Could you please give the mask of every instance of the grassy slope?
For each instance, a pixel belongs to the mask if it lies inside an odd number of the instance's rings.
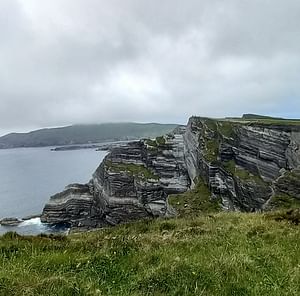
[[[246,122],[249,121],[270,125],[274,124],[275,125],[300,125],[300,119],[291,119],[275,117],[261,115],[255,114],[244,114],[241,118],[235,117],[237,118],[228,118],[226,119],[235,121],[236,120],[241,121],[241,120]]]
[[[228,118],[227,121],[231,122],[250,123],[268,125],[275,125],[287,126],[285,125],[299,126],[300,124],[300,120],[298,119],[284,119],[260,118],[254,119],[256,118],[251,119],[237,118],[231,118],[233,119]]]
[[[185,218],[139,222],[85,234],[72,234],[68,238],[30,237],[11,237],[7,235],[0,239],[0,295],[177,295],[300,295],[300,228],[284,221],[279,222],[263,214],[215,213],[216,214],[191,215]]]

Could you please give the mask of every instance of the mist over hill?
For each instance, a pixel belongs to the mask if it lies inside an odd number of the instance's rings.
[[[26,133],[11,133],[4,136],[0,137],[0,148],[34,147],[53,146],[76,144],[94,143],[108,141],[129,140],[152,137],[156,137],[168,133],[178,126],[174,124],[142,123],[105,123],[101,124],[75,125],[56,128],[50,128],[37,130]]]

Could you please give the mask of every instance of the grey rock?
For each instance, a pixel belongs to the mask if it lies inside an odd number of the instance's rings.
[[[275,184],[276,192],[280,194],[281,193],[283,193],[289,195],[298,199],[300,199],[300,168],[297,168],[290,171],[285,171],[282,175],[282,176],[278,178]]]
[[[155,217],[174,215],[174,211],[169,207],[167,199],[168,194],[185,192],[191,186],[185,165],[183,149],[183,135],[185,131],[185,127],[180,127],[172,133],[158,140],[146,140],[131,142],[113,149],[105,158],[95,172],[90,182],[84,185],[76,184],[70,185],[62,192],[51,197],[49,202],[45,206],[41,218],[42,222],[53,224],[67,223],[74,227],[83,227],[88,228],[114,225],[139,219],[147,219]]]
[[[21,222],[22,224],[23,220],[16,218],[5,218],[1,220],[0,221],[0,225],[5,226],[18,226]]]
[[[212,193],[212,198],[221,197],[223,209],[230,210],[255,211],[264,209],[265,205],[274,194],[278,191],[284,192],[296,197],[300,195],[299,178],[295,174],[299,171],[294,171],[294,179],[280,178],[283,171],[289,172],[299,166],[300,160],[300,154],[299,150],[300,140],[300,126],[278,125],[266,125],[254,122],[250,123],[232,123],[232,133],[231,137],[224,136],[219,126],[225,123],[221,121],[215,121],[216,126],[214,130],[210,120],[205,118],[193,117],[189,121],[186,132],[184,136],[184,151],[187,170],[193,186],[199,176],[206,182]],[[209,161],[205,158],[206,148],[205,138],[209,140],[214,140],[218,141],[218,154],[215,161]],[[225,169],[223,165],[231,161],[234,163],[235,168],[249,175],[246,179]]]
[[[174,215],[174,210],[168,205],[168,195],[184,192],[194,187],[197,182],[198,178],[202,178],[210,190],[212,199],[219,199],[224,210],[253,211],[263,211],[272,197],[279,192],[291,195],[296,198],[300,198],[300,126],[265,124],[258,122],[215,120],[197,117],[190,117],[187,127],[179,127],[172,133],[154,140],[143,140],[129,143],[112,149],[94,173],[90,182],[84,185],[74,184],[67,187],[64,191],[53,196],[44,208],[41,218],[43,222],[54,224],[61,223],[67,223],[74,227],[83,227],[87,228],[100,227],[143,219],[149,219],[155,217],[168,217]]]

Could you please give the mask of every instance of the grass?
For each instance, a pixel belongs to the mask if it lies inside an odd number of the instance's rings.
[[[300,295],[300,248],[299,244],[300,228],[284,220],[278,221],[269,216],[258,214],[226,213],[216,213],[166,220],[161,219],[134,223],[82,234],[73,234],[66,238],[41,236],[37,237],[19,237],[10,233],[0,239],[0,295],[123,295],[221,295]]]
[[[258,175],[251,174],[249,171],[241,167],[237,166],[234,160],[230,160],[230,161],[223,162],[222,164],[226,171],[230,173],[234,176],[239,178],[241,181],[248,182],[254,182],[257,184],[263,185],[267,185],[267,183]]]
[[[156,139],[157,144],[160,145],[165,145],[166,141],[164,137],[162,136],[158,137]]]
[[[237,122],[253,124],[260,124],[268,126],[276,125],[283,126],[288,125],[299,126],[300,124],[300,120],[294,119],[285,119],[267,118],[257,118],[249,119],[237,118],[235,119],[227,119],[228,121],[233,122]]]
[[[299,168],[292,171],[286,171],[282,178],[279,179],[279,181],[286,181],[290,183],[294,183],[296,187],[297,186],[300,187],[300,170]]]
[[[200,136],[200,141],[203,140],[205,144],[205,148],[204,155],[205,160],[211,163],[218,160],[220,143],[225,142],[229,139],[231,139],[235,136],[234,127],[234,123],[227,121],[219,121],[212,119],[206,118],[199,122],[202,126],[202,130]]]
[[[201,125],[201,131],[199,135],[199,143],[203,142],[205,146],[203,153],[203,156],[206,161],[211,163],[212,162],[216,161],[218,159],[219,151],[219,147],[220,141],[218,131],[217,123],[215,120],[207,118],[203,119],[198,118],[198,124]]]
[[[247,181],[252,181],[258,184],[265,185],[267,185],[266,184],[260,176],[251,174],[249,171],[244,169],[240,167],[236,167],[235,174],[235,176],[239,177],[240,180]]]
[[[146,180],[153,179],[158,180],[160,176],[155,175],[152,171],[145,167],[141,165],[134,164],[120,163],[111,163],[113,162],[106,160],[106,164],[110,171],[117,172],[126,172],[131,175],[137,178],[137,179]]]
[[[293,208],[295,209],[284,210],[280,209],[282,210],[271,211],[266,214],[267,217],[275,220],[276,221],[287,221],[295,225],[299,225],[300,223],[300,209],[298,208]]]
[[[162,146],[166,144],[166,142],[165,137],[161,136],[160,136],[153,139],[148,139],[144,142],[151,148],[159,148],[157,147]]]
[[[182,194],[175,195],[169,196],[169,201],[170,205],[176,209],[179,216],[182,217],[193,215],[200,215],[204,213],[211,213],[215,212],[220,211],[219,200],[211,200],[211,193],[208,188],[206,184],[200,179],[199,179],[195,188]]]
[[[282,119],[257,119],[253,121],[264,124],[269,125],[300,125],[300,120],[296,120]]]
[[[274,196],[273,196],[268,207],[272,209],[272,208],[279,209],[291,209],[300,208],[300,200],[292,197],[292,196],[289,195],[284,193],[278,193]]]
[[[221,134],[223,137],[230,138],[234,137],[234,124],[232,122],[226,121],[219,121],[218,124],[218,130]]]
[[[236,164],[234,160],[229,160],[231,161],[224,161],[222,164],[226,171],[232,174],[233,175],[235,174],[236,170]]]
[[[158,144],[157,144],[156,140],[148,139],[145,141],[146,144],[152,148],[157,148]]]
[[[204,157],[206,160],[206,161],[210,162],[210,163],[215,161],[218,159],[219,151],[219,141],[215,139],[211,139],[206,141],[206,148]]]

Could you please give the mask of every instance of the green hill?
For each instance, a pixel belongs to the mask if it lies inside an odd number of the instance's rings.
[[[144,124],[138,123],[105,123],[103,124],[78,125],[56,128],[43,129],[34,131],[27,133],[13,133],[0,137],[0,148],[30,147],[49,146],[94,143],[107,141],[128,140],[152,137],[156,137],[168,133],[179,125],[173,124],[168,124],[148,123]]]
[[[242,119],[249,120],[253,120],[266,119],[281,120],[285,120],[284,118],[274,117],[262,115],[256,114],[243,114]]]

